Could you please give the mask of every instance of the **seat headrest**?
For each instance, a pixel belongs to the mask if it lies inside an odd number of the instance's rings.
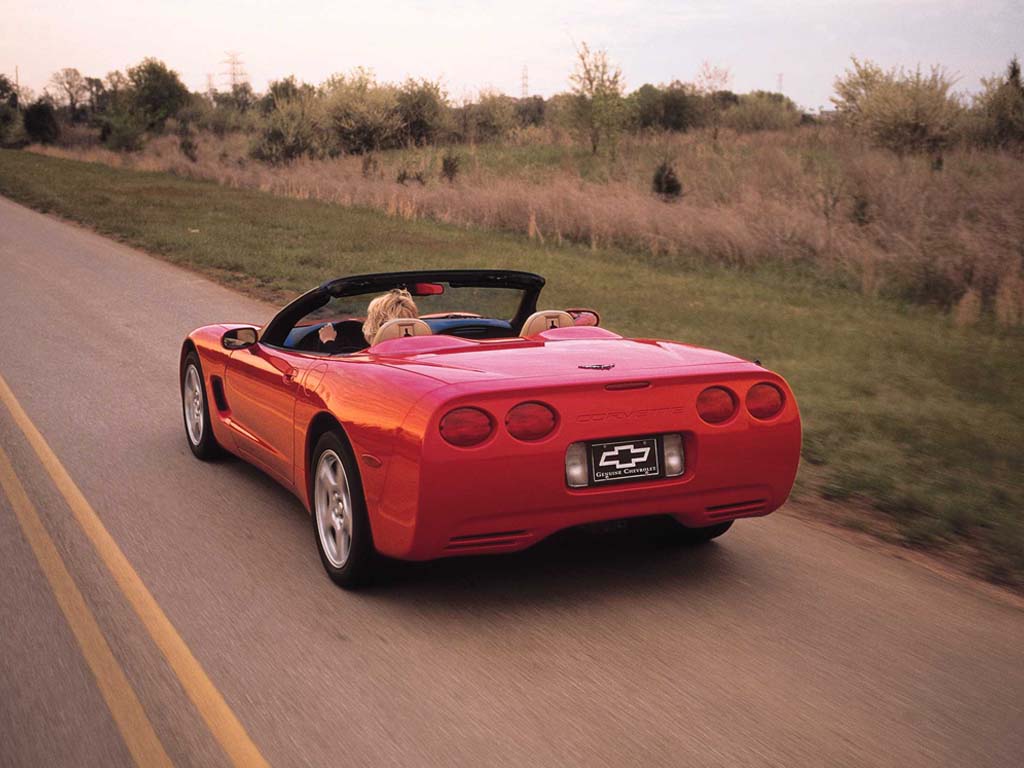
[[[375,346],[381,342],[399,338],[432,335],[431,327],[425,322],[416,318],[397,318],[385,322],[378,330],[374,337],[371,346]]]
[[[544,331],[564,327],[570,327],[574,325],[574,320],[567,312],[559,310],[537,311],[527,318],[519,335],[524,338],[533,336]]]

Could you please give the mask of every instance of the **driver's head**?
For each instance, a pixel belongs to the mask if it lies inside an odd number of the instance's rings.
[[[367,316],[363,326],[363,333],[368,343],[372,343],[377,332],[383,324],[391,320],[400,318],[405,319],[418,317],[418,309],[410,293],[404,289],[393,289],[387,293],[374,298],[368,305]]]

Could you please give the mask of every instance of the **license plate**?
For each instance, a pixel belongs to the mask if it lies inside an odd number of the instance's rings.
[[[592,485],[660,477],[662,473],[659,439],[655,436],[611,441],[589,443],[590,479]]]

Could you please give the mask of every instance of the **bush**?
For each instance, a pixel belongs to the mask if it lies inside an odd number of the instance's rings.
[[[348,76],[335,75],[324,84],[325,100],[324,107],[325,113],[324,122],[333,144],[331,151],[360,154],[401,146],[402,119],[399,109],[397,89],[392,86],[378,84],[369,70],[357,69]]]
[[[656,170],[653,179],[652,188],[654,193],[662,197],[665,201],[669,201],[677,199],[682,196],[682,186],[673,167],[667,161],[663,161]]]
[[[545,100],[540,96],[534,96],[516,100],[515,105],[515,114],[517,123],[520,128],[535,127],[539,127],[543,125],[545,121]]]
[[[801,113],[793,102],[782,94],[756,91],[749,94],[740,96],[737,104],[725,110],[722,115],[722,126],[741,132],[752,132],[766,130],[783,130],[793,128],[801,123]]]
[[[127,152],[133,152],[141,150],[145,144],[146,128],[145,119],[136,114],[129,112],[116,112],[106,116],[102,124],[100,135],[101,141],[111,150]]]
[[[450,149],[443,155],[442,160],[441,175],[443,179],[450,183],[454,182],[458,174],[460,167],[460,157]]]
[[[1022,80],[1019,60],[1015,56],[1009,64],[1004,78],[994,78],[983,80],[984,91],[978,98],[979,111],[983,121],[981,133],[981,139],[987,143],[1004,148],[1024,144],[1024,84]]]
[[[487,142],[504,140],[516,124],[515,100],[498,92],[483,91],[476,102],[465,107],[464,118],[464,138],[471,142]]]
[[[658,87],[646,84],[629,96],[635,126],[642,130],[660,130],[684,132],[699,125],[701,121],[702,109],[700,98],[691,87],[677,81],[669,85]]]
[[[266,118],[250,150],[250,157],[272,163],[286,163],[304,156],[314,158],[323,154],[324,139],[322,124],[323,117],[317,101],[309,95],[279,101],[274,109]]]
[[[51,144],[57,141],[60,135],[60,129],[56,117],[56,112],[52,104],[44,99],[39,99],[28,106],[23,113],[23,125],[26,133],[31,141],[43,144]]]
[[[429,144],[438,140],[449,127],[449,108],[447,95],[439,82],[424,79],[419,81],[409,78],[397,92],[397,109],[402,125],[405,142],[418,146]]]
[[[963,110],[959,98],[951,92],[954,82],[940,67],[933,67],[927,74],[918,69],[911,72],[896,69],[885,71],[870,62],[861,62],[854,58],[852,68],[834,82],[837,96],[832,99],[842,120],[877,145],[900,154],[929,152],[937,155],[953,142]]]

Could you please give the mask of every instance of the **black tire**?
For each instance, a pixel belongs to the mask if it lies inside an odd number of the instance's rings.
[[[193,349],[188,352],[181,369],[179,382],[182,399],[182,413],[186,436],[186,441],[193,454],[201,460],[206,461],[222,456],[222,450],[215,437],[211,426],[209,402],[201,365],[197,352]],[[189,380],[190,372],[193,367],[198,377],[199,387],[201,391],[201,405],[202,409],[201,432],[196,441],[193,429],[189,423],[189,404],[187,400],[186,385]]]
[[[371,580],[377,565],[378,558],[374,545],[357,465],[347,444],[337,432],[328,432],[320,437],[312,453],[310,479],[311,517],[315,543],[322,564],[329,577],[341,588],[351,589],[368,584]],[[322,458],[330,465],[336,457],[343,471],[343,477],[347,485],[350,508],[349,526],[349,546],[346,557],[341,561],[336,529],[326,545],[324,540],[331,535],[325,520],[322,525],[318,497],[319,492],[318,477]],[[325,493],[330,496],[330,484],[324,484]],[[332,519],[344,518],[344,514],[335,514]]]
[[[734,521],[728,521],[710,526],[693,528],[685,526],[673,517],[669,517],[669,536],[671,543],[681,545],[694,546],[705,544],[727,532],[732,526]]]

